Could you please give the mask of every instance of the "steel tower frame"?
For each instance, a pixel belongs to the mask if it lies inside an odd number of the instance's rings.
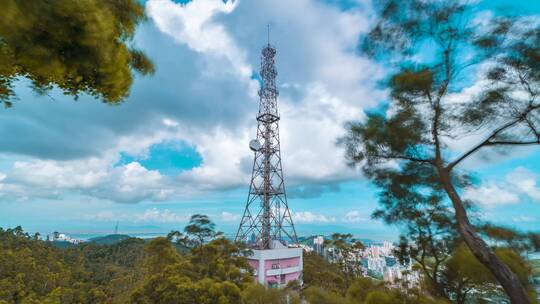
[[[280,149],[279,126],[280,118],[277,103],[278,92],[276,80],[277,74],[275,63],[276,50],[270,43],[268,38],[268,44],[262,49],[261,58],[261,68],[260,75],[262,79],[262,85],[259,91],[260,102],[257,118],[258,124],[256,140],[260,143],[260,148],[254,151],[254,160],[250,188],[244,213],[237,232],[236,241],[246,242],[251,248],[264,249],[272,249],[274,239],[286,246],[287,242],[294,244],[298,243],[296,232],[288,206],[283,175]]]

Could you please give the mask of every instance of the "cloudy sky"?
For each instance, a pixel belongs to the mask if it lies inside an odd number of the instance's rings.
[[[22,225],[26,230],[47,233],[56,230],[75,234],[112,232],[118,220],[120,233],[162,233],[174,228],[182,228],[192,213],[209,214],[227,234],[235,231],[245,203],[253,155],[248,148],[248,141],[255,136],[258,83],[255,76],[258,71],[261,48],[266,40],[266,25],[271,24],[271,41],[278,49],[277,64],[279,76],[282,154],[290,207],[300,235],[338,231],[350,231],[361,237],[376,239],[394,239],[399,230],[370,219],[370,215],[377,205],[377,191],[354,169],[347,166],[336,140],[344,134],[343,123],[364,118],[364,111],[380,107],[388,98],[376,84],[389,70],[357,52],[359,40],[373,22],[370,0],[301,0],[287,1],[265,0],[249,1],[196,0],[190,1],[148,0],[145,5],[150,19],[139,27],[134,43],[151,57],[157,68],[156,75],[136,79],[129,98],[120,106],[109,106],[84,95],[77,102],[55,90],[47,96],[38,96],[28,88],[28,82],[21,78],[16,87],[19,99],[11,110],[0,110],[0,227]],[[481,182],[476,188],[466,189],[463,196],[479,203],[479,210],[487,219],[521,229],[538,229],[540,221],[540,148],[531,148],[504,155],[481,155],[467,164]],[[524,15],[540,15],[540,4],[533,1],[484,1],[476,3],[477,18],[488,18],[513,4],[515,12]],[[461,94],[468,94],[476,88],[474,81]]]

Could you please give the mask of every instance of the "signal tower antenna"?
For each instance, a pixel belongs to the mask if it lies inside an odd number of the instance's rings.
[[[270,24],[268,24],[267,27],[268,42],[268,45],[270,45]]]
[[[270,24],[267,28],[268,44],[262,49],[260,74],[262,83],[259,93],[260,100],[258,113],[256,118],[258,123],[257,134],[256,138],[250,142],[250,148],[254,153],[254,160],[250,188],[244,213],[237,232],[236,241],[246,242],[250,248],[259,249],[271,249],[275,247],[275,240],[285,246],[298,244],[297,236],[287,201],[282,166],[280,148],[279,123],[280,119],[277,102],[278,92],[276,79],[277,73],[275,66],[276,49],[270,43]]]

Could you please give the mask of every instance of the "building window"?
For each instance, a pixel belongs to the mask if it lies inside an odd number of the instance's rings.
[[[286,275],[284,274],[282,274],[280,280],[281,278],[281,284],[285,284],[286,282]]]

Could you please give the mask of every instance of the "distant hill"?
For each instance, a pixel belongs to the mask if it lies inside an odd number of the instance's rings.
[[[52,241],[51,244],[55,247],[61,249],[65,249],[70,248],[78,246],[77,245],[70,242],[64,241]]]
[[[112,234],[110,235],[97,237],[89,239],[88,242],[103,245],[110,245],[115,244],[127,239],[132,238],[128,235],[120,234]]]

